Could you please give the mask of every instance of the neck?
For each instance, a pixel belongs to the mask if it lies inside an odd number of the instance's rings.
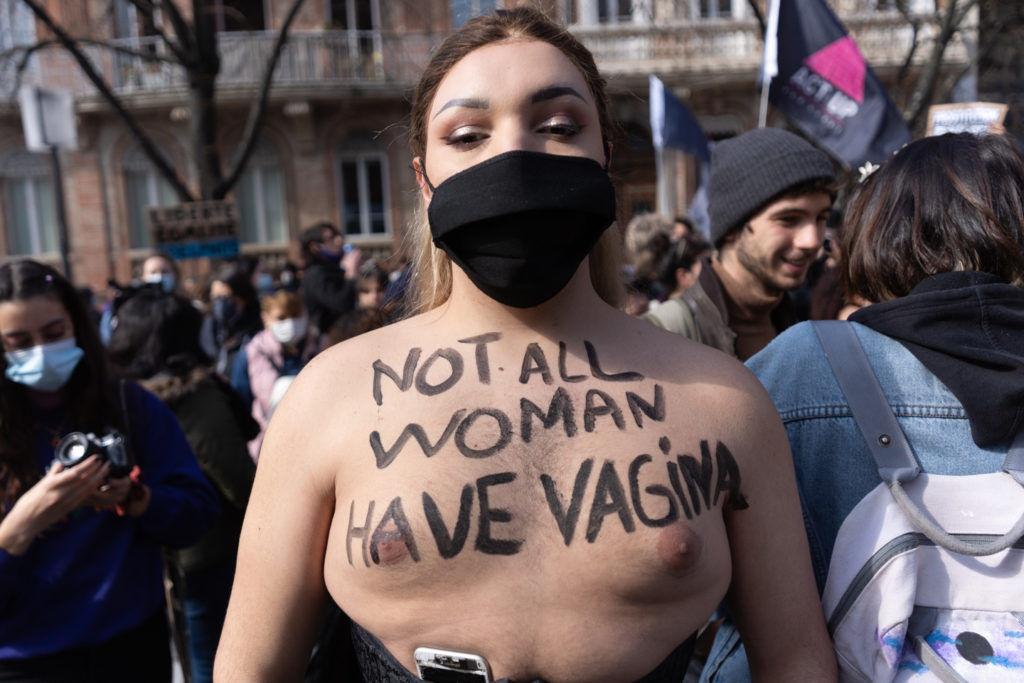
[[[538,332],[564,335],[566,330],[581,330],[591,326],[599,315],[615,314],[615,310],[599,297],[590,280],[588,259],[584,259],[569,283],[555,296],[539,305],[531,308],[518,308],[505,305],[491,298],[478,289],[459,267],[453,265],[452,293],[448,300],[436,310],[436,315],[455,320],[472,320],[480,325],[513,332],[517,329],[528,329]]]
[[[768,314],[781,300],[785,292],[767,285],[742,265],[737,257],[734,249],[727,249],[722,251],[711,260],[711,265],[725,288],[729,296],[737,306],[753,315],[757,315],[759,311]]]
[[[65,400],[65,392],[63,388],[51,392],[34,389],[29,387],[27,391],[30,400],[34,406],[40,409],[45,410],[56,408],[64,404]]]

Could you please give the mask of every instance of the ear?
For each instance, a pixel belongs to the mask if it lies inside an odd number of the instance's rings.
[[[418,156],[413,159],[412,163],[416,176],[416,180],[425,203],[429,205],[433,193],[430,189],[425,179],[423,158]]]
[[[605,164],[606,170],[610,170],[611,168],[614,148],[614,144],[609,140],[605,139],[603,143],[605,155]]]

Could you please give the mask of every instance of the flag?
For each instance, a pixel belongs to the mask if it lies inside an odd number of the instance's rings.
[[[703,160],[710,160],[710,155],[707,139],[698,122],[682,101],[664,87],[663,83],[657,76],[651,75],[649,79],[650,84],[649,91],[650,117],[653,143],[656,149],[671,147],[682,150],[691,155]]]
[[[700,164],[697,187],[688,211],[688,215],[694,222],[698,229],[704,237],[710,238],[710,218],[708,210],[708,203],[707,190],[710,173],[710,163],[706,161]]]
[[[910,133],[902,117],[852,39],[823,0],[775,0],[770,12],[762,77],[770,80],[769,101],[808,134],[850,167],[857,168],[868,162],[881,163],[910,139]],[[777,24],[777,33],[773,33],[772,22]]]

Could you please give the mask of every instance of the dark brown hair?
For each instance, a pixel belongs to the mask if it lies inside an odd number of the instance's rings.
[[[23,259],[0,265],[0,302],[25,301],[38,296],[48,297],[58,302],[65,308],[73,324],[76,344],[85,353],[65,387],[68,420],[64,425],[64,431],[81,431],[101,433],[109,426],[121,428],[122,421],[104,350],[94,323],[75,287],[52,267],[27,259]],[[38,424],[26,387],[7,378],[5,373],[7,365],[5,356],[0,355],[0,480],[2,486],[0,513],[5,513],[21,494],[39,480],[41,475],[32,439]]]
[[[421,77],[414,94],[411,115],[410,147],[413,157],[425,158],[427,137],[427,119],[430,107],[440,83],[458,62],[476,49],[505,41],[542,41],[550,44],[562,52],[580,71],[594,100],[603,141],[607,151],[615,128],[610,116],[604,81],[589,50],[565,28],[550,20],[539,10],[529,7],[518,7],[471,19],[444,41],[434,54]],[[414,312],[428,310],[446,302],[451,290],[451,263],[446,254],[432,245],[425,209],[421,209],[408,235],[408,242],[405,247],[414,267],[409,308]],[[620,279],[621,241],[620,231],[613,227],[607,230],[590,254],[590,275],[596,291],[608,304],[617,305],[623,294]]]
[[[853,199],[844,222],[843,239],[844,279],[848,297],[878,302],[906,295],[924,278],[943,272],[973,270],[996,275],[1009,284],[1024,286],[1024,159],[1008,138],[996,135],[977,136],[965,133],[924,138],[907,145],[864,182]]]

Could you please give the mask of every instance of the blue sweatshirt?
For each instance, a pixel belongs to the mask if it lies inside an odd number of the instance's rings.
[[[119,517],[112,511],[81,508],[45,531],[22,556],[13,556],[0,548],[0,659],[18,659],[55,653],[71,648],[100,643],[151,618],[165,604],[160,546],[179,548],[193,544],[212,524],[220,512],[215,494],[204,477],[173,414],[158,399],[134,384],[125,384],[125,399],[130,417],[129,438],[131,451],[152,494],[148,508],[139,518]],[[45,472],[53,459],[53,435],[41,429],[34,437],[39,467]],[[60,424],[63,413],[59,410],[40,412],[41,421],[53,429]]]

